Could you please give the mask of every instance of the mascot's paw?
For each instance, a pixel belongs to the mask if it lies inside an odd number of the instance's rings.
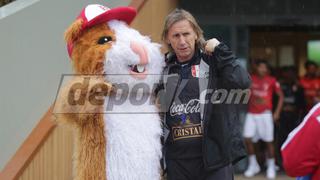
[[[216,45],[217,47],[220,43],[220,41],[219,41],[215,38],[213,38],[207,41],[206,42],[205,49],[205,53],[210,54],[212,54],[214,52]]]
[[[74,77],[65,85],[59,90],[57,98],[55,103],[54,110],[54,120],[60,124],[79,125],[86,124],[89,119],[93,119],[99,114],[104,114],[104,103],[105,97],[110,95],[113,90],[112,84],[106,82],[103,75],[91,76],[84,75],[80,75]]]

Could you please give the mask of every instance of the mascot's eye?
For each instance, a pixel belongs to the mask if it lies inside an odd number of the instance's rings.
[[[110,36],[104,36],[100,38],[99,39],[97,43],[102,45],[103,44],[108,43],[106,42],[112,41],[112,37]]]

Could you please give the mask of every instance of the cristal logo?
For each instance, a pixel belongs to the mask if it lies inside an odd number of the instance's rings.
[[[176,104],[174,101],[170,108],[170,115],[172,116],[184,114],[199,113],[200,111],[200,101],[197,99],[193,99],[188,102],[189,103],[183,104]]]

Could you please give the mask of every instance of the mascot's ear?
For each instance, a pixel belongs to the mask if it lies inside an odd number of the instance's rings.
[[[67,43],[70,42],[74,41],[78,36],[79,38],[79,36],[81,32],[83,21],[82,19],[77,19],[76,21],[72,23],[66,31],[65,30],[64,38]]]

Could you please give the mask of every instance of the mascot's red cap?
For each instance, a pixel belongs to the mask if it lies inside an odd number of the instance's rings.
[[[78,19],[82,19],[83,21],[82,27],[81,31],[85,31],[84,30],[98,24],[110,21],[111,20],[119,20],[124,21],[128,24],[130,24],[136,15],[136,11],[134,8],[130,7],[119,7],[111,9],[107,7],[97,4],[93,4],[86,6],[81,12],[77,18]],[[67,45],[68,53],[71,58],[71,56],[73,48],[73,42],[69,42]]]

